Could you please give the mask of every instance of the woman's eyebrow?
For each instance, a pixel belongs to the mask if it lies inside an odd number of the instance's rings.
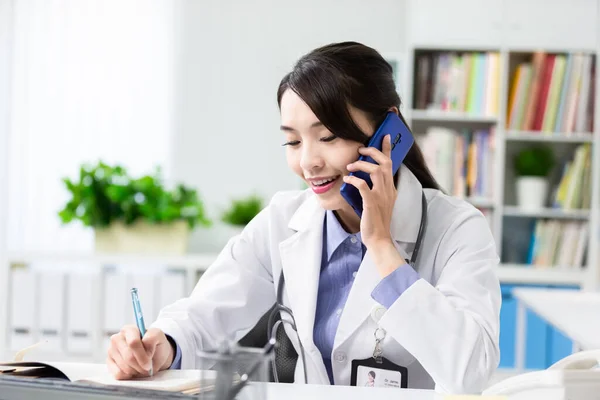
[[[281,125],[280,128],[283,131],[295,132],[297,131],[293,128],[285,125]],[[323,123],[319,121],[315,121],[317,122],[313,122],[310,126],[310,130],[311,129],[324,126],[323,125]]]

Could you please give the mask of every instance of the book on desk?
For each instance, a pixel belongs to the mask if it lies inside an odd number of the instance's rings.
[[[183,370],[167,370],[159,371],[151,377],[136,378],[127,380],[118,380],[113,378],[105,364],[56,362],[42,362],[20,361],[18,362],[0,362],[0,376],[9,376],[36,379],[55,379],[78,383],[97,385],[117,386],[141,389],[157,390],[190,394],[197,394],[203,391],[209,391],[213,389],[216,376],[215,371]]]

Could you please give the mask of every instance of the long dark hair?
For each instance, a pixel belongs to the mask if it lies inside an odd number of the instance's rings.
[[[401,101],[395,86],[392,67],[376,50],[356,42],[342,42],[319,47],[299,59],[291,72],[284,76],[280,83],[277,94],[278,105],[280,106],[283,93],[288,89],[293,90],[310,108],[319,120],[328,130],[340,138],[360,142],[366,145],[369,138],[355,123],[349,112],[349,105],[366,113],[371,123],[379,127],[391,107],[400,108]],[[428,168],[416,141],[403,162],[416,177],[424,188],[441,189]],[[395,177],[396,185],[398,181],[398,172]],[[406,123],[400,112],[400,118]]]

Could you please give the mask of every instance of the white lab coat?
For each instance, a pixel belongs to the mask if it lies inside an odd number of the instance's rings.
[[[371,358],[375,346],[374,333],[378,325],[387,332],[383,345],[383,357],[408,368],[408,388],[434,388],[440,392],[463,393],[482,392],[499,361],[499,313],[501,302],[499,283],[495,270],[499,260],[489,225],[480,211],[464,201],[447,196],[438,190],[425,189],[428,206],[428,221],[417,266],[421,279],[408,288],[387,311],[370,296],[381,278],[367,250],[341,316],[331,356],[335,384],[350,385],[351,360]],[[275,302],[277,281],[283,269],[285,279],[284,304],[292,308],[305,352],[309,383],[330,384],[320,352],[313,341],[313,333],[322,250],[324,212],[311,190],[277,193],[268,205],[245,229],[241,235],[230,240],[213,264],[201,278],[190,296],[164,308],[153,325],[173,337],[182,350],[182,368],[197,368],[196,357],[200,350],[215,347],[224,336],[242,337]],[[419,230],[422,206],[421,197],[422,187],[414,175],[403,165],[392,220],[392,236],[401,254],[409,259]],[[302,361],[299,356],[294,381],[303,384]],[[295,333],[286,325],[286,333],[299,352]]]

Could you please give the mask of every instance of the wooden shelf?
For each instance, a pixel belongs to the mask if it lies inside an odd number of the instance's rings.
[[[568,219],[587,220],[590,216],[590,210],[568,210],[549,208],[545,208],[541,210],[525,210],[515,206],[505,206],[503,210],[503,215],[511,217],[536,218],[561,219]]]
[[[577,267],[565,268],[567,267],[552,267],[542,268],[529,265],[515,264],[501,264],[497,269],[497,273],[499,280],[503,283],[536,284],[577,285],[582,285],[585,275],[585,270]]]
[[[410,119],[414,121],[446,121],[470,123],[481,123],[494,124],[498,123],[498,117],[492,116],[484,116],[471,114],[462,112],[429,110],[416,110],[412,109],[410,113]]]
[[[525,142],[540,142],[573,143],[592,143],[594,139],[592,133],[552,133],[532,131],[506,131],[506,141]]]
[[[465,200],[474,206],[480,208],[493,208],[495,207],[495,203],[493,199],[482,197],[469,197],[465,198]]]

